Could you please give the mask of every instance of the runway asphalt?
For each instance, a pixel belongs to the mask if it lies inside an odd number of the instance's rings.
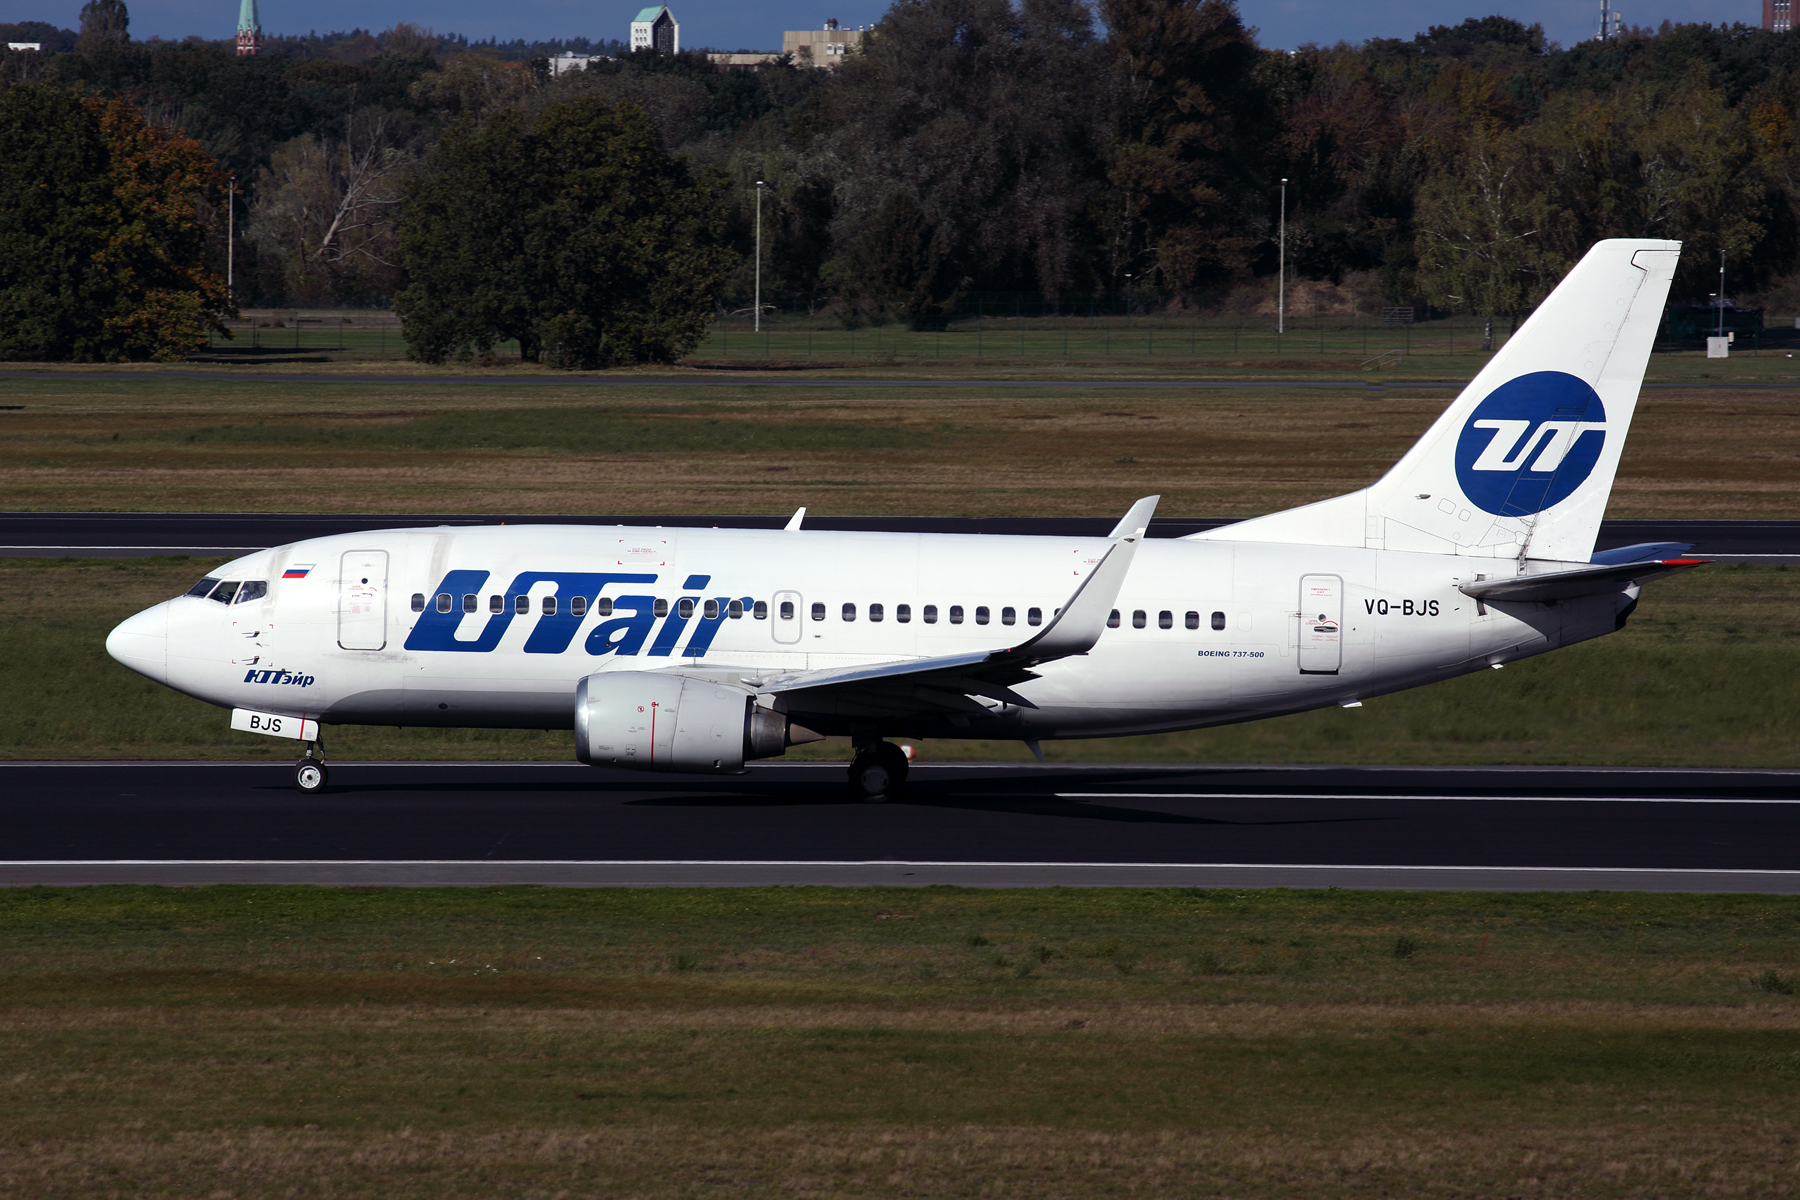
[[[0,763],[0,884],[295,882],[358,884],[758,885],[763,884],[1266,886],[1506,890],[1629,890],[1800,893],[1800,772],[1599,769],[918,764],[906,794],[885,804],[849,800],[840,764],[769,764],[726,778],[650,776],[551,763],[333,763],[330,790],[310,797],[294,792],[284,763]]]
[[[789,516],[696,515],[364,514],[232,513],[0,512],[0,557],[125,557],[158,554],[232,555],[309,538],[377,529],[441,525],[553,523],[679,527],[780,528]],[[1603,522],[1597,549],[1649,542],[1693,542],[1698,554],[1723,562],[1800,563],[1800,521],[1615,520]],[[955,518],[947,517],[809,516],[805,523],[808,529],[1083,536],[1104,536],[1116,522],[1116,516]],[[1164,518],[1151,522],[1150,537],[1178,537],[1231,523],[1223,518]]]

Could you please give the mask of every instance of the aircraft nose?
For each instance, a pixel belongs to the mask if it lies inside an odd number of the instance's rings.
[[[107,638],[106,649],[110,656],[123,665],[160,683],[167,683],[168,604],[165,602],[130,617],[115,628]]]

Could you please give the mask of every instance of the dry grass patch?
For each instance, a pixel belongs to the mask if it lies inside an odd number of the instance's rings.
[[[1757,979],[1789,979],[1800,956],[1800,902],[1790,897],[1112,890],[794,889],[604,891],[600,890],[217,888],[40,889],[0,895],[0,1194],[40,1196],[1165,1196],[1780,1196],[1797,1188],[1793,1091],[1800,1082],[1800,998]]]
[[[506,388],[418,375],[381,383],[178,381],[120,374],[98,380],[0,381],[0,391],[26,408],[0,414],[0,484],[17,508],[507,512],[778,513],[805,503],[818,512],[971,515],[1092,515],[1116,512],[1144,493],[1161,492],[1165,513],[1250,516],[1354,490],[1379,477],[1437,416],[1455,390],[1192,392],[965,386],[906,389],[639,386]],[[1800,453],[1800,403],[1787,391],[1653,391],[1643,396],[1610,512],[1615,517],[1787,517],[1800,515],[1791,483]]]

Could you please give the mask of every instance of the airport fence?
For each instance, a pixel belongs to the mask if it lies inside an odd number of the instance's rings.
[[[765,302],[760,322],[751,308],[721,308],[687,365],[751,366],[759,364],[825,367],[909,363],[1077,364],[1190,363],[1201,366],[1290,366],[1377,372],[1415,360],[1479,360],[1504,343],[1511,325],[1497,319],[1490,330],[1480,317],[1445,317],[1400,309],[1367,314],[1289,315],[1280,330],[1270,314],[1217,315],[1179,311],[1167,305],[1027,304],[1022,298],[977,297],[929,328],[896,321],[848,328],[834,312],[801,299]],[[214,335],[195,359],[220,362],[373,361],[405,359],[400,318],[389,310],[249,310],[229,324],[231,338]],[[1795,333],[1774,329],[1739,336],[1736,353],[1794,349]],[[519,346],[509,341],[494,347],[497,358],[516,358]],[[1704,346],[1670,343],[1657,349],[1695,351]]]

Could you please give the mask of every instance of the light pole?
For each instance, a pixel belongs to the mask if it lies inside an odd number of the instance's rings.
[[[1278,247],[1278,334],[1285,333],[1285,192],[1288,181],[1285,177],[1280,180],[1280,213]]]
[[[764,181],[758,180],[756,184],[756,241],[755,264],[754,315],[754,330],[760,333],[760,273],[762,248],[761,210]]]
[[[1127,308],[1128,328],[1131,323],[1133,304],[1132,281],[1133,277],[1131,273],[1125,273],[1125,278],[1127,286]]]
[[[1726,302],[1725,283],[1725,273],[1726,251],[1721,246],[1720,257],[1718,303],[1718,336],[1724,337],[1723,322],[1723,315]]]
[[[228,192],[228,241],[227,245],[228,257],[227,299],[229,303],[234,303],[234,248],[235,192],[235,172],[229,175]]]

